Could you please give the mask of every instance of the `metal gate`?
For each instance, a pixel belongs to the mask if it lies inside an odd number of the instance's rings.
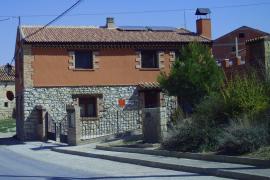
[[[67,143],[67,120],[66,116],[59,122],[54,121],[52,117],[47,113],[46,116],[46,127],[47,139],[48,139],[61,142],[63,143]]]
[[[141,116],[140,111],[136,110],[111,110],[113,111],[108,111],[103,114],[98,118],[94,119],[93,118],[81,117],[80,121],[81,129],[81,139],[88,139],[95,138],[103,136],[111,135],[125,132],[133,130],[141,129]]]

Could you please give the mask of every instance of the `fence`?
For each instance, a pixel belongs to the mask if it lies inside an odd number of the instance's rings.
[[[88,139],[109,135],[116,134],[128,131],[134,130],[141,129],[141,116],[139,111],[137,110],[112,110],[114,111],[109,111],[102,115],[101,117],[93,119],[94,118],[86,118],[82,117],[81,116],[80,121],[81,139]]]

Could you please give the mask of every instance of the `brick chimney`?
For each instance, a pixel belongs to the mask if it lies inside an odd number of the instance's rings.
[[[197,34],[207,38],[210,39],[212,38],[211,26],[211,22],[210,15],[211,11],[207,8],[197,8],[195,15],[197,15],[196,26]]]
[[[116,27],[114,22],[114,18],[112,17],[107,17],[106,20],[106,28],[111,29],[115,29]]]

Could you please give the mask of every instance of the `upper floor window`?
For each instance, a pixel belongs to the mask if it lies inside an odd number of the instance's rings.
[[[159,60],[158,55],[156,51],[146,50],[148,51],[141,51],[141,68],[159,68]]]
[[[238,37],[239,35],[239,38],[245,38],[245,33],[239,33]]]
[[[88,51],[76,51],[75,54],[75,68],[78,69],[93,69],[93,57],[92,52]]]

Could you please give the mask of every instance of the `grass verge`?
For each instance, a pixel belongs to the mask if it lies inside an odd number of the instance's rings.
[[[10,118],[8,119],[0,119],[0,133],[15,132],[16,130],[15,131],[16,124],[15,119]]]
[[[261,159],[266,160],[270,160],[270,146],[265,146],[267,147],[263,147],[254,152],[247,154],[245,156],[253,158]]]

